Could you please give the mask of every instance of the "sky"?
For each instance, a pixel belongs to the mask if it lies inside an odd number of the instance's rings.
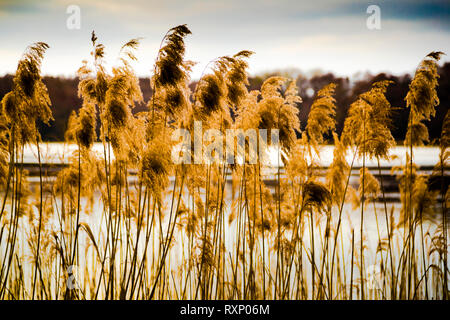
[[[0,0],[0,74],[13,73],[24,50],[31,43],[42,41],[50,45],[42,65],[42,74],[71,77],[75,76],[82,60],[90,58],[91,44],[90,40],[92,29],[96,32],[99,41],[106,46],[106,66],[111,67],[117,64],[120,47],[131,38],[142,37],[141,44],[137,52],[138,61],[132,65],[139,76],[147,77],[151,74],[161,40],[168,29],[179,24],[187,24],[192,32],[186,39],[186,59],[198,62],[193,70],[192,79],[198,78],[210,60],[223,55],[231,55],[245,49],[256,52],[249,60],[249,74],[258,74],[275,70],[299,70],[305,73],[321,70],[343,76],[352,76],[359,72],[388,72],[396,75],[413,72],[422,58],[431,51],[443,51],[449,53],[441,60],[450,62],[450,1],[434,0],[425,1],[405,0],[363,1],[359,0],[225,0],[132,0],[128,1],[112,0],[55,0],[39,1],[17,0]],[[377,5],[380,13],[380,29],[368,28],[367,21],[373,22],[376,17],[373,11],[367,12],[369,5]],[[73,22],[73,11],[67,12],[69,6],[78,6],[80,14],[79,28],[67,28],[67,22]]]

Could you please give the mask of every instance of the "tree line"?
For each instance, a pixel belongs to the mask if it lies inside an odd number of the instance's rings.
[[[339,77],[331,73],[324,73],[308,77],[304,75],[298,75],[295,80],[303,101],[300,107],[299,114],[301,129],[305,129],[309,113],[316,94],[322,87],[331,82],[336,84],[335,96],[336,100],[336,132],[340,135],[342,131],[346,115],[351,102],[355,100],[357,96],[366,91],[376,82],[384,80],[390,80],[394,82],[387,89],[386,96],[392,107],[392,134],[396,141],[400,143],[405,139],[409,109],[405,107],[406,103],[405,99],[411,80],[411,74],[397,76],[385,73],[381,73],[374,75],[367,74],[361,79],[354,81],[348,77]],[[78,94],[78,78],[69,78],[49,76],[44,76],[43,81],[48,89],[50,98],[52,102],[51,108],[54,119],[49,125],[39,124],[39,128],[43,141],[63,141],[69,117],[73,110],[77,110],[81,107],[82,101]],[[436,109],[436,116],[425,123],[428,129],[432,145],[440,136],[444,116],[450,105],[450,63],[447,62],[438,68],[439,77],[439,85],[437,89],[440,104]],[[278,75],[283,72],[272,72],[249,77],[249,90],[259,90],[263,82],[271,76]],[[0,77],[0,99],[13,88],[13,75],[8,74]],[[152,91],[147,78],[139,78],[139,84],[145,101],[149,101]],[[145,103],[138,103],[132,112],[137,113],[146,109]],[[195,89],[196,81],[192,81],[190,85],[191,89]],[[331,135],[327,140],[332,142]],[[307,92],[315,92],[309,96]]]

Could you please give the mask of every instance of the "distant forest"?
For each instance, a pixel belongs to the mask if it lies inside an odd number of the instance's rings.
[[[309,96],[305,93],[310,92],[315,93],[325,85],[333,82],[337,85],[335,94],[337,110],[337,133],[341,133],[348,108],[358,95],[370,89],[372,83],[382,80],[391,80],[395,82],[389,86],[386,96],[391,104],[393,111],[392,115],[393,123],[391,130],[395,139],[400,143],[404,140],[406,131],[409,111],[406,107],[405,99],[411,79],[411,74],[398,76],[382,73],[375,75],[366,75],[363,80],[352,81],[349,77],[336,77],[332,72],[307,78],[301,75],[296,78],[297,85],[303,102],[300,106],[299,115],[303,131],[315,94]],[[52,104],[52,109],[54,120],[50,126],[40,125],[40,132],[44,141],[63,141],[68,119],[71,112],[81,107],[81,100],[77,95],[78,78],[65,78],[45,76],[43,80],[48,89]],[[450,63],[445,63],[438,71],[440,76],[437,90],[440,104],[436,109],[436,117],[426,123],[432,144],[438,139],[441,131],[443,119],[450,105]],[[0,101],[12,87],[12,75],[0,76]],[[249,77],[249,90],[259,89],[264,80],[270,76],[277,75],[277,73],[269,73],[259,76]],[[151,90],[148,78],[140,78],[140,84],[145,102],[149,101],[151,94]],[[146,110],[146,103],[134,107],[134,113]],[[197,83],[193,82],[191,86],[192,91]]]

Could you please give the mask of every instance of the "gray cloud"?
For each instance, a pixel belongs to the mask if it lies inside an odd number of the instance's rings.
[[[205,0],[148,1],[144,0],[127,1],[111,0],[51,0],[43,2],[0,0],[0,40],[2,44],[0,51],[0,73],[13,72],[22,51],[30,42],[45,41],[52,45],[42,68],[47,73],[72,75],[79,66],[81,59],[89,57],[90,43],[90,32],[95,29],[101,41],[105,42],[109,62],[113,65],[115,54],[122,43],[133,37],[141,36],[145,38],[138,54],[140,59],[135,69],[142,75],[149,75],[160,40],[169,27],[186,22],[194,33],[187,40],[187,57],[200,62],[194,71],[194,78],[209,60],[219,55],[230,54],[242,49],[254,50],[257,54],[249,61],[252,72],[283,67],[295,67],[305,69],[321,68],[342,73],[351,74],[363,68],[373,71],[382,70],[397,72],[411,71],[422,57],[430,50],[450,51],[450,7],[446,1],[421,1],[405,0],[387,1],[323,0],[319,1],[269,0],[231,0],[227,1]],[[382,29],[377,31],[366,29],[366,9],[369,4],[377,4],[381,7]],[[67,30],[66,25],[66,7],[71,4],[79,5],[82,13],[82,30]]]

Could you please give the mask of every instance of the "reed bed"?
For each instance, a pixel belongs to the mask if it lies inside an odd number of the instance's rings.
[[[68,163],[53,180],[42,168],[43,153],[37,124],[51,121],[50,98],[40,76],[40,68],[47,44],[38,42],[27,48],[18,65],[13,90],[3,97],[0,115],[0,242],[0,299],[448,299],[448,208],[450,194],[443,178],[448,177],[450,134],[450,113],[446,115],[439,144],[440,155],[432,174],[420,175],[414,162],[414,147],[428,143],[428,133],[424,122],[432,117],[439,102],[436,92],[438,83],[437,64],[442,52],[432,52],[420,62],[405,98],[410,112],[405,140],[407,162],[391,171],[398,179],[401,201],[396,207],[386,201],[379,160],[390,160],[389,149],[396,145],[390,131],[391,106],[385,95],[390,81],[377,82],[350,105],[341,137],[335,133],[335,84],[331,83],[317,92],[304,132],[300,131],[298,114],[302,100],[294,80],[273,76],[264,82],[260,90],[248,91],[247,69],[251,51],[215,58],[207,66],[192,93],[189,87],[192,62],[184,59],[186,37],[191,33],[185,24],[169,30],[162,39],[150,81],[152,92],[147,111],[133,114],[132,108],[143,99],[133,67],[140,39],[132,39],[121,48],[117,65],[110,72],[104,64],[105,47],[92,32],[92,60],[83,62],[78,72],[79,92],[83,105],[68,120],[66,142],[77,146]],[[229,129],[264,129],[278,133],[277,165],[269,169],[259,153],[255,162],[249,161],[251,144],[249,140],[232,148],[243,148],[245,157],[239,161],[203,161],[199,163],[173,163],[173,149],[180,142],[170,139],[177,128],[193,131],[199,121],[205,129],[214,129],[223,134]],[[34,187],[30,185],[23,158],[26,145],[36,145],[39,164],[39,182]],[[323,143],[334,143],[333,161],[324,176],[319,165]],[[358,189],[349,183],[355,159],[362,160]],[[183,145],[183,155],[205,157],[192,144]],[[367,232],[367,211],[374,212],[377,232]],[[378,178],[365,166],[368,159],[378,162]],[[93,144],[100,142],[101,152],[94,152]],[[212,141],[205,149],[214,150]],[[345,161],[350,152],[353,162]],[[269,145],[259,144],[265,151]]]

